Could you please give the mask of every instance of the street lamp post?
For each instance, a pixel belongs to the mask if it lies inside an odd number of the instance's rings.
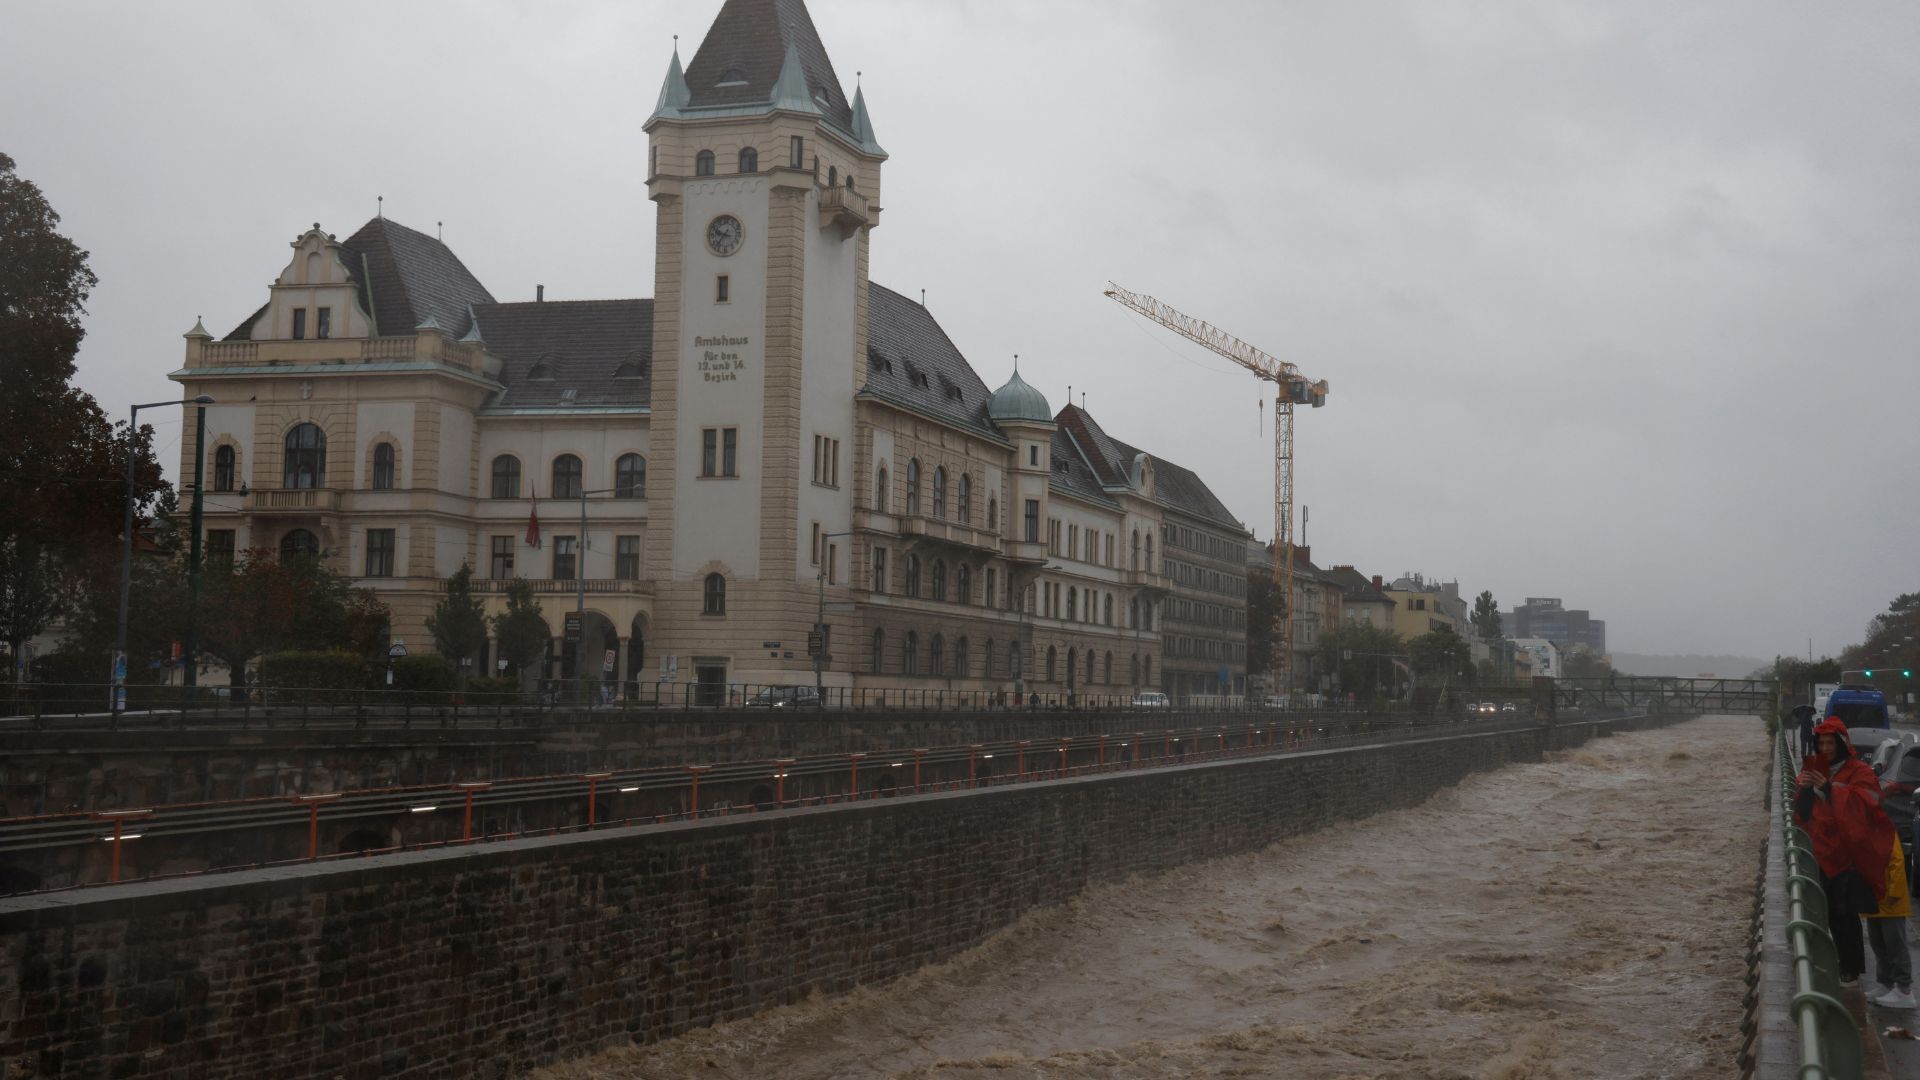
[[[193,492],[190,517],[189,604],[182,651],[183,683],[188,688],[197,686],[197,610],[200,593],[203,551],[204,492],[206,409],[204,399],[211,400],[206,394],[197,399]]]
[[[129,613],[135,482],[137,415],[141,409],[188,404],[207,405],[215,400],[209,395],[203,394],[188,400],[174,400],[136,404],[131,407],[127,438],[123,528],[123,544],[115,651],[112,666],[110,709],[112,719],[116,720],[125,709],[126,701],[125,689],[127,664],[126,647]],[[198,549],[197,513],[194,547]],[[202,449],[196,444],[196,458]]]
[[[813,632],[819,643],[812,649],[816,695],[816,711],[824,712],[824,695],[823,678],[826,647],[826,626],[824,618],[824,585],[827,573],[831,568],[826,549],[827,540],[855,535],[852,531],[821,534],[819,539],[820,549],[814,553],[818,565],[817,576],[817,614]],[[813,636],[808,643],[813,644]]]

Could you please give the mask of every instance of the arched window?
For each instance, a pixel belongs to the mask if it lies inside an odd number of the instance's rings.
[[[937,601],[943,601],[947,599],[946,579],[946,565],[943,559],[935,559],[932,568],[932,598]]]
[[[906,515],[915,517],[920,511],[920,464],[916,458],[909,460],[906,478]]]
[[[1076,649],[1068,648],[1066,655],[1066,669],[1065,673],[1067,685],[1070,691],[1077,686],[1077,666],[1078,654]]]
[[[1016,679],[1021,678],[1022,668],[1020,646],[1018,641],[1008,643],[1008,665],[1010,676]]]
[[[320,552],[318,540],[314,533],[304,529],[294,529],[283,536],[280,545],[280,558],[283,563],[298,558],[313,558],[318,556]]]
[[[1104,596],[1103,604],[1104,614],[1104,621],[1107,626],[1114,626],[1113,596],[1109,593]]]
[[[962,604],[972,604],[970,567],[964,564],[959,564],[956,569],[955,601]]]
[[[1129,685],[1137,686],[1140,682],[1140,658],[1138,654],[1134,654],[1130,657],[1129,674]]]
[[[943,466],[937,466],[933,475],[933,518],[945,520],[946,515],[946,473]]]
[[[997,498],[990,497],[987,507],[987,515],[984,527],[991,531],[998,532],[1000,528],[997,504]]]
[[[1089,649],[1085,655],[1085,661],[1084,678],[1081,685],[1090,685],[1094,683],[1095,665],[1095,655],[1093,650]]]
[[[828,187],[835,187],[838,183],[837,166],[830,166],[828,178]]]
[[[224,445],[217,448],[214,457],[214,470],[212,490],[218,492],[233,492],[235,484],[236,458],[233,446]]]
[[[1140,623],[1140,612],[1141,606],[1137,597],[1130,600],[1129,604],[1128,623],[1128,628],[1138,628]]]
[[[1146,537],[1145,546],[1145,565],[1143,569],[1150,573],[1154,572],[1154,564],[1153,541],[1151,534]]]
[[[1045,681],[1049,683],[1057,681],[1057,648],[1051,645],[1047,648],[1045,671]]]
[[[1142,629],[1150,632],[1153,628],[1153,605],[1150,601],[1142,605],[1141,611],[1143,624]]]
[[[871,672],[882,673],[884,669],[885,647],[885,631],[877,628],[873,633],[871,646],[870,663]]]
[[[919,597],[921,592],[920,569],[920,561],[918,556],[914,554],[908,554],[904,563],[905,589],[906,595],[910,597]]]
[[[742,173],[752,173],[758,171],[757,156],[757,149],[751,146],[740,149],[738,157],[738,171]]]
[[[882,513],[889,513],[890,479],[889,469],[883,465],[878,469],[875,496],[875,508]]]
[[[1140,570],[1139,561],[1140,563],[1141,540],[1139,529],[1135,528],[1132,533],[1132,539],[1130,555],[1130,569]]]
[[[695,176],[713,176],[715,172],[715,158],[713,152],[709,150],[702,150],[696,155]]]
[[[997,587],[997,573],[995,569],[990,568],[985,571],[982,604],[989,608],[995,607],[998,602]]]
[[[929,655],[930,662],[929,673],[935,676],[939,676],[944,674],[945,657],[944,652],[945,645],[943,635],[936,633],[931,637]]]
[[[519,460],[512,455],[502,454],[493,459],[491,470],[491,497],[496,498],[518,498],[520,494],[520,480],[521,466]]]
[[[959,522],[964,525],[971,525],[971,488],[970,475],[964,472],[959,476],[957,484],[956,517]]]
[[[616,484],[616,498],[646,498],[646,461],[640,454],[628,453],[617,458],[615,469]]]
[[[307,489],[318,488],[324,485],[326,439],[323,430],[311,423],[301,423],[292,428],[285,437],[285,454],[283,466],[283,487],[290,489]]]
[[[1105,653],[1104,660],[1103,677],[1101,681],[1107,684],[1111,684],[1113,680],[1113,655],[1111,651]]]
[[[904,637],[903,648],[903,672],[910,675],[917,673],[918,665],[918,638],[916,632],[908,631]]]
[[[967,637],[963,636],[956,642],[954,653],[954,673],[956,677],[965,678],[969,676],[969,643]]]
[[[391,490],[394,486],[395,458],[393,444],[383,442],[375,446],[373,455],[372,486],[373,490]]]
[[[711,573],[706,576],[704,583],[704,592],[703,613],[709,615],[724,615],[726,611],[726,580],[721,573]]]
[[[582,490],[582,464],[580,458],[571,454],[562,454],[554,459],[551,472],[550,497],[561,498],[579,498]]]
[[[1142,672],[1140,681],[1142,684],[1151,685],[1152,681],[1152,663],[1151,654],[1142,657]]]
[[[1067,597],[1067,620],[1072,621],[1077,619],[1078,588],[1074,587],[1069,587]]]

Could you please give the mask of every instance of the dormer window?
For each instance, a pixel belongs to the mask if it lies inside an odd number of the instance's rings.
[[[958,386],[950,386],[946,388],[946,396],[950,399],[957,402],[963,401],[963,394],[961,390]]]
[[[614,379],[639,379],[642,374],[640,364],[633,360],[625,360],[618,365],[613,375]]]
[[[752,173],[758,171],[757,156],[757,150],[753,147],[744,147],[739,151],[738,160],[738,172],[743,173]]]
[[[748,81],[741,70],[736,68],[728,68],[721,76],[715,87],[731,87],[748,85]]]
[[[293,340],[303,340],[306,336],[306,310],[302,308],[297,308],[292,311],[292,329],[291,336]]]
[[[324,340],[330,338],[331,324],[331,311],[329,307],[318,307],[316,311],[315,334],[316,338]]]
[[[929,380],[927,375],[923,372],[913,372],[911,380],[916,387],[925,388],[929,387]]]
[[[529,369],[527,376],[528,381],[553,381],[555,377],[554,365],[548,358],[542,358]]]
[[[713,152],[709,150],[702,150],[696,155],[695,176],[715,176],[715,158]]]

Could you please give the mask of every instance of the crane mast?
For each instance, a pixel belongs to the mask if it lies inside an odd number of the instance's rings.
[[[1322,407],[1329,389],[1326,380],[1308,381],[1294,364],[1279,359],[1209,323],[1186,314],[1149,295],[1137,293],[1109,281],[1104,294],[1124,306],[1238,364],[1262,380],[1275,384],[1274,449],[1274,580],[1281,597],[1281,610],[1276,612],[1271,663],[1278,689],[1291,692],[1293,574],[1294,404]]]

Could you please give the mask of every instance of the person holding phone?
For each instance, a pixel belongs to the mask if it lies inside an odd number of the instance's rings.
[[[1886,889],[1886,867],[1898,837],[1882,806],[1879,780],[1870,767],[1853,755],[1845,721],[1832,715],[1815,727],[1815,752],[1806,759],[1796,781],[1795,818],[1809,834],[1827,898],[1829,925],[1836,947],[1842,985],[1855,985],[1866,968],[1861,917],[1878,911]]]

